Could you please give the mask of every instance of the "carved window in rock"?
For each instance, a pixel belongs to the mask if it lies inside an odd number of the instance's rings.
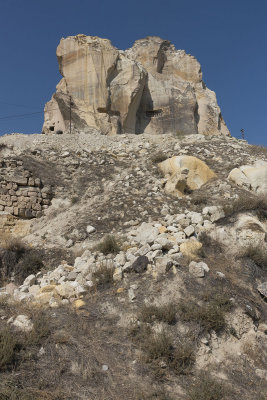
[[[49,129],[50,131],[54,131],[55,129],[55,127],[54,126],[50,126]]]
[[[116,116],[120,116],[120,112],[119,111],[107,110],[107,108],[103,107],[98,107],[97,110],[99,113],[103,113],[107,114],[111,116],[115,115]]]
[[[146,112],[146,116],[149,117],[149,118],[158,116],[162,114],[162,109],[157,109],[159,110],[147,110]]]

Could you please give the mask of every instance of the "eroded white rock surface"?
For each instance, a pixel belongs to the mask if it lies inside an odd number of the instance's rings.
[[[169,41],[156,37],[149,37],[136,41],[131,49],[124,51],[119,50],[113,46],[109,40],[80,34],[62,39],[57,49],[57,56],[59,64],[59,70],[63,77],[57,86],[57,90],[45,107],[45,115],[43,129],[43,133],[62,133],[74,131],[92,132],[95,128],[105,134],[130,133],[164,134],[171,133],[179,135],[200,133],[206,135],[230,135],[221,115],[221,111],[217,103],[215,92],[207,89],[202,79],[202,74],[199,62],[192,56],[181,50],[177,50]]]

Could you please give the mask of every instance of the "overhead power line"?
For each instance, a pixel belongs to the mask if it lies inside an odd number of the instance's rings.
[[[36,114],[40,114],[44,113],[44,110],[40,111],[31,113],[19,114],[4,116],[0,117],[0,120],[5,119],[11,119],[23,117],[27,116],[31,116]],[[48,110],[51,111],[58,110],[56,109],[50,109],[52,110]]]
[[[32,110],[33,106],[28,106],[24,104],[25,105],[20,104],[16,104],[3,101],[0,100],[0,103],[3,104],[16,107],[31,108]],[[40,106],[36,107],[39,108],[39,107]]]
[[[30,113],[22,114],[12,115],[0,117],[0,119],[6,119],[17,118],[26,116],[30,116],[31,115],[43,113],[43,111],[39,111],[39,112]]]

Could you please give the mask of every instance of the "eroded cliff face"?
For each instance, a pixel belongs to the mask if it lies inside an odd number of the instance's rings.
[[[60,40],[57,51],[60,72],[63,77],[58,85],[55,93],[45,107],[45,120],[43,128],[43,133],[68,133],[71,127],[72,131],[90,132],[94,128],[105,134],[133,133],[140,134],[144,133],[151,134],[173,133],[178,135],[191,134],[218,135],[230,135],[221,115],[215,93],[207,88],[202,80],[201,68],[199,62],[192,56],[187,54],[182,50],[177,50],[169,41],[156,37],[149,37],[136,41],[131,49],[121,51],[115,48],[109,40],[91,36],[79,35]]]

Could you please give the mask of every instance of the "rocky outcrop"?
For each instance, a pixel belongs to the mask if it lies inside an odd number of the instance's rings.
[[[175,156],[171,158],[167,159],[159,164],[160,169],[167,179],[165,186],[166,192],[174,195],[183,196],[186,192],[200,188],[204,184],[210,180],[216,177],[216,174],[201,160],[196,157],[183,155],[181,156]]]
[[[45,119],[42,133],[61,133],[77,131],[89,132],[96,128],[105,134],[134,133],[138,134],[145,133],[152,134],[173,133],[179,135],[190,134],[221,135],[230,135],[222,117],[220,109],[217,103],[215,93],[207,89],[203,81],[200,64],[193,56],[187,54],[182,50],[177,50],[169,41],[154,37],[149,37],[136,41],[132,48],[125,51],[121,51],[115,48],[109,40],[91,36],[77,35],[61,40],[57,50],[57,54],[60,72],[63,78],[57,86],[57,90],[45,107]]]
[[[231,181],[235,182],[238,186],[242,186],[247,189],[252,190],[258,193],[267,194],[267,163],[263,161],[259,161],[252,165],[243,165],[238,168],[234,168],[230,173],[228,177]]]

